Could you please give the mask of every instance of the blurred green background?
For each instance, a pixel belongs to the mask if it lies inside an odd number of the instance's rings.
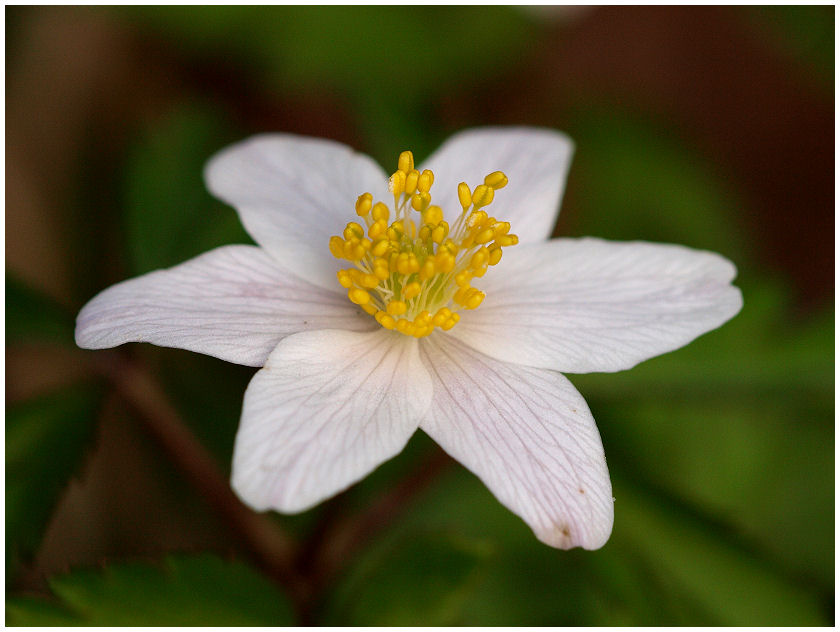
[[[826,625],[834,623],[834,169],[834,7],[339,7],[6,8],[6,623],[14,625],[84,624],[581,625]],[[201,166],[215,150],[255,132],[284,131],[334,138],[369,153],[389,169],[406,147],[420,159],[456,130],[481,124],[534,124],[565,130],[578,145],[556,234],[670,242],[721,252],[737,264],[746,306],[734,320],[683,349],[619,374],[571,376],[598,420],[614,485],[616,518],[613,537],[600,552],[546,548],[465,469],[440,457],[438,447],[419,432],[404,453],[337,498],[301,516],[269,516],[269,522],[286,533],[298,558],[290,579],[270,573],[231,522],[142,415],[109,381],[97,354],[75,349],[71,338],[77,310],[100,289],[131,276],[182,261],[219,244],[250,243],[234,212],[204,191]],[[186,352],[132,344],[118,353],[156,377],[176,415],[226,478],[244,389],[254,370]],[[380,507],[358,545],[345,550],[309,592],[298,590],[304,579],[319,576],[314,560],[372,506]]]

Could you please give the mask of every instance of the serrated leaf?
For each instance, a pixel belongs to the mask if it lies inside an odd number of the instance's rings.
[[[6,414],[6,562],[7,573],[21,557],[27,557],[33,553],[40,542],[42,534],[54,507],[71,476],[78,470],[95,428],[96,411],[100,401],[100,392],[96,389],[83,384],[11,407]]]
[[[429,626],[457,625],[465,618],[464,605],[481,579],[481,570],[484,564],[493,554],[493,548],[485,541],[464,538],[444,533],[419,533],[379,548],[372,555],[368,555],[341,584],[328,607],[327,623],[335,625],[400,626],[424,625]]]
[[[7,271],[6,275],[5,296],[6,338],[7,343],[42,341],[57,342],[70,345],[74,344],[74,320],[72,315],[54,300],[28,285]]]
[[[158,566],[148,563],[132,563],[114,564],[100,570],[78,570],[50,580],[50,586],[60,602],[30,597],[13,597],[7,601],[7,624],[14,625],[159,626],[164,625],[203,626],[281,626],[294,625],[294,616],[287,598],[269,581],[241,562],[225,560],[207,554],[193,557],[170,557]]]

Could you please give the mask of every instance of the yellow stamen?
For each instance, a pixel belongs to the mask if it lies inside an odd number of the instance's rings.
[[[353,266],[337,272],[338,283],[347,290],[349,300],[371,315],[384,328],[419,338],[429,335],[437,328],[447,332],[458,323],[460,315],[450,309],[454,305],[476,310],[483,302],[485,294],[470,284],[501,261],[503,248],[517,244],[518,236],[509,233],[511,224],[489,216],[483,209],[494,201],[495,192],[508,184],[508,178],[500,171],[490,173],[473,190],[465,183],[459,184],[457,192],[461,210],[450,224],[444,220],[444,209],[432,203],[431,189],[434,183],[433,171],[415,169],[412,152],[400,153],[397,170],[390,177],[389,188],[394,197],[393,209],[383,202],[374,200],[370,193],[362,193],[355,202],[355,211],[361,222],[349,222],[340,236],[333,236],[329,241],[329,252],[337,258],[349,261]]]

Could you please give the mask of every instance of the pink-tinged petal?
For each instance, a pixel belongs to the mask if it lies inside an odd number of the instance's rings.
[[[545,240],[552,233],[557,217],[574,146],[568,137],[553,130],[524,127],[489,127],[466,130],[452,136],[422,164],[421,169],[432,169],[436,177],[431,192],[434,203],[441,206],[450,222],[461,210],[457,194],[457,185],[464,181],[473,189],[484,182],[485,175],[501,170],[508,176],[509,184],[496,192],[494,201],[487,211],[501,221],[511,222],[511,232],[518,235],[521,243]]]
[[[330,292],[314,286],[282,269],[273,258],[257,247],[240,245],[218,248],[170,269],[156,271],[115,285],[103,291],[86,304],[77,318],[76,341],[80,347],[91,349],[111,348],[127,342],[147,342],[162,346],[186,349],[248,366],[262,366],[278,342],[286,336],[305,330],[335,328],[364,331],[376,328],[376,323],[338,292]]]
[[[232,484],[244,502],[258,510],[273,509],[284,512],[302,511],[339,492],[365,476],[382,462],[400,452],[430,405],[432,394],[431,380],[419,357],[417,340],[381,328],[374,332],[362,334],[342,331],[323,331],[302,333],[283,340],[271,355],[265,367],[256,374],[246,391],[242,419],[234,450]]]
[[[642,361],[686,345],[700,335],[718,327],[738,313],[743,303],[739,289],[731,285],[737,271],[730,261],[714,253],[679,246],[636,242],[611,242],[593,238],[563,239],[506,249],[501,262],[481,279],[480,287],[488,293],[481,307],[471,312],[462,312],[462,321],[449,333],[471,346],[497,359],[529,366],[574,373],[618,371],[631,368]]]
[[[255,136],[222,150],[209,161],[205,169],[205,178],[208,189],[216,196],[235,208],[249,234],[287,269],[305,279],[327,289],[334,289],[337,285],[335,274],[341,263],[331,256],[328,245],[331,236],[341,234],[348,222],[358,219],[354,205],[359,195],[370,191],[377,200],[393,200],[387,190],[387,176],[372,159],[334,141],[283,134]]]
[[[434,383],[433,404],[420,426],[450,454],[478,476],[503,505],[518,515],[531,527],[538,539],[551,546],[566,549],[578,546],[588,549],[599,549],[608,539],[613,523],[613,502],[609,477],[599,433],[586,403],[570,382],[559,373],[503,363],[482,354],[443,334],[434,334],[422,342],[421,353]]]

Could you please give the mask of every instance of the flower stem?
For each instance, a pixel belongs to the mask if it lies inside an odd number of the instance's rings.
[[[299,593],[303,587],[293,566],[295,545],[291,538],[272,521],[244,505],[232,491],[228,481],[221,474],[214,458],[195,437],[180,418],[157,381],[139,364],[116,352],[108,353],[99,352],[92,359],[95,369],[107,379],[118,394],[138,415],[145,428],[211,507],[241,540],[255,563],[268,575],[280,583],[290,592],[292,599],[299,603],[304,597]]]
[[[309,569],[313,592],[317,593],[361,550],[383,530],[398,520],[404,512],[410,508],[412,499],[424,492],[453,461],[442,449],[435,448],[433,452],[425,457],[415,471],[401,480],[391,489],[384,492],[363,511],[357,514],[333,520],[332,506],[327,511],[323,519],[331,522],[326,528],[316,529],[315,535],[303,550],[311,553],[312,557],[305,561]]]

